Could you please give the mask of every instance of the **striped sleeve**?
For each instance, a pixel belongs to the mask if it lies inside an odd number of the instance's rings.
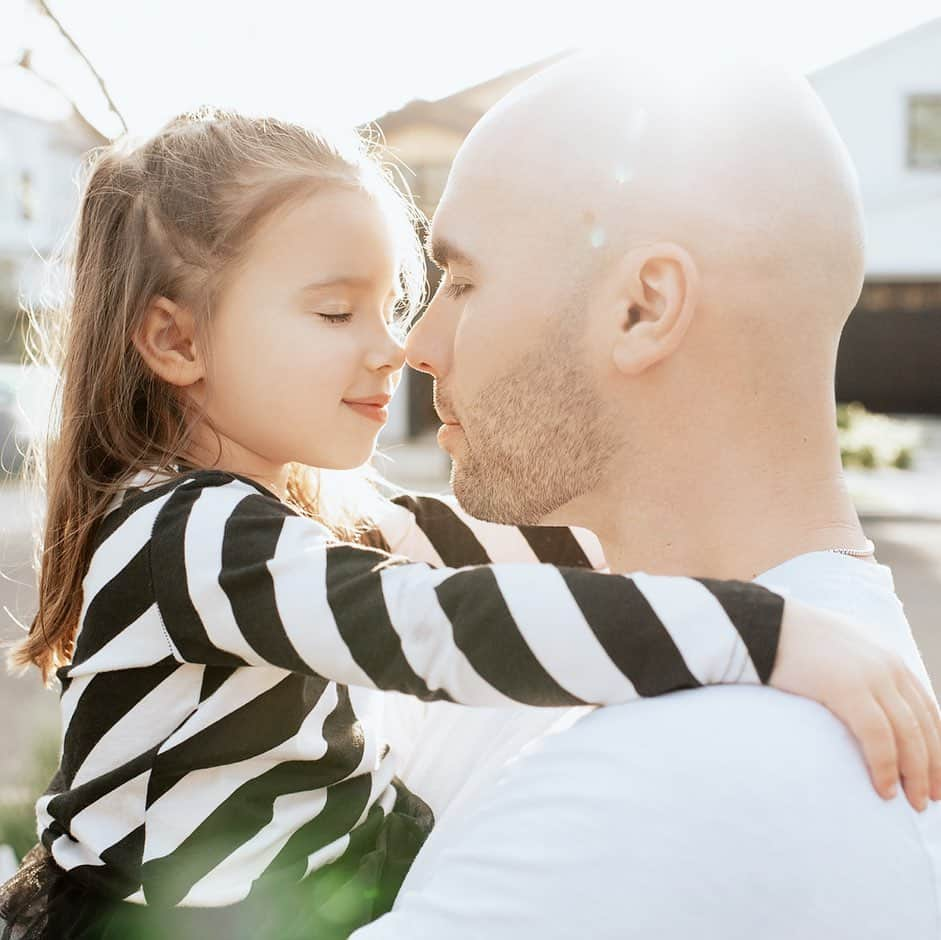
[[[159,513],[149,542],[154,591],[172,652],[177,661],[217,665],[270,665],[351,685],[403,692],[426,701],[445,700],[478,706],[611,704],[715,682],[767,682],[774,662],[784,605],[782,597],[752,583],[601,573],[587,568],[511,563],[437,568],[360,546],[333,542],[324,528],[234,480],[226,485],[180,487]]]
[[[438,566],[459,567],[467,565],[506,562],[538,562],[568,567],[604,569],[607,563],[597,537],[587,529],[552,526],[511,526],[479,520],[465,512],[453,496],[435,496],[416,494],[402,494],[390,500],[386,511],[377,521],[378,532],[389,551]]]

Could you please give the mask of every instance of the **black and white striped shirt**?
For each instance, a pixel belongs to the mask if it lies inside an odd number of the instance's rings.
[[[754,584],[604,573],[592,570],[590,540],[571,529],[505,527],[470,520],[451,504],[432,497],[400,497],[381,526],[386,545],[413,560],[335,541],[324,527],[287,507],[264,487],[243,476],[221,471],[194,471],[167,481],[140,475],[100,523],[83,588],[83,607],[73,662],[60,670],[63,752],[59,773],[36,807],[42,840],[59,865],[94,890],[138,903],[209,907],[238,903],[269,878],[300,880],[344,854],[353,830],[392,808],[396,754],[383,745],[381,689],[478,706],[610,704],[706,683],[767,681],[773,667],[783,610],[782,598]]]

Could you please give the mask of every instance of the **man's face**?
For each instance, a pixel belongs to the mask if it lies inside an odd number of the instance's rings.
[[[516,187],[463,173],[457,164],[434,221],[428,249],[443,272],[441,284],[427,311],[408,337],[406,352],[410,365],[435,377],[435,406],[444,424],[438,440],[453,459],[452,486],[463,507],[479,518],[511,524],[534,524],[598,485],[617,446],[611,410],[599,392],[601,371],[593,360],[588,332],[589,256],[575,249],[560,218],[557,225]]]

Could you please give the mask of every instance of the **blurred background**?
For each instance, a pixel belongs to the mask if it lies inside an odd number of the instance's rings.
[[[210,103],[317,125],[378,126],[425,214],[432,216],[458,146],[483,113],[517,84],[579,47],[665,40],[682,69],[684,48],[745,49],[773,56],[805,72],[838,126],[859,171],[867,222],[868,264],[866,286],[842,339],[836,383],[846,475],[879,559],[890,566],[936,689],[941,688],[941,252],[941,13],[936,0],[873,5],[844,2],[678,2],[653,13],[646,4],[582,1],[578,6],[480,1],[455,11],[439,2],[321,4],[308,2],[224,3],[213,0],[82,0],[0,0],[0,642],[12,641],[35,613],[30,519],[37,510],[20,478],[22,452],[36,429],[45,427],[51,398],[49,375],[24,363],[24,308],[40,299],[46,262],[69,230],[77,202],[76,174],[84,154],[123,133],[148,134],[176,113]],[[31,802],[45,785],[56,758],[56,693],[42,689],[35,674],[17,680],[0,672],[0,712],[6,717],[0,761],[0,841],[21,851],[33,842]],[[435,444],[436,421],[428,376],[410,372],[403,381],[381,442],[380,470],[400,484],[436,492],[447,490],[448,460]]]

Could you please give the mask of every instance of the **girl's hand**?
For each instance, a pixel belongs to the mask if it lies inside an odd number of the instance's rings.
[[[775,666],[770,677],[770,686],[819,701],[841,719],[859,740],[876,790],[887,800],[895,796],[900,775],[908,801],[921,812],[929,799],[941,799],[941,718],[933,696],[898,655],[872,639],[872,632],[839,614],[808,606],[787,598]]]

